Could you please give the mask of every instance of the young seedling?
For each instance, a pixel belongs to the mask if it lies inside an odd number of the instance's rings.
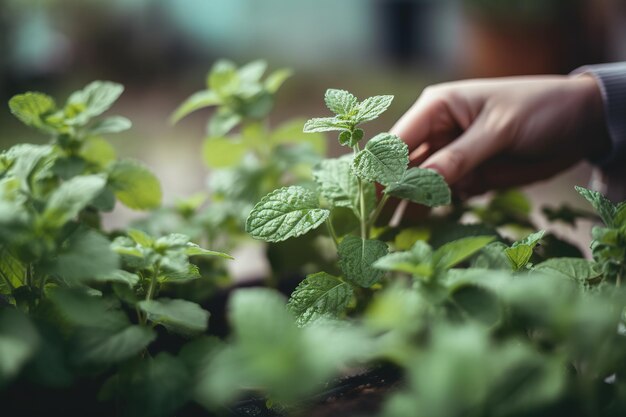
[[[328,89],[325,95],[325,103],[335,116],[311,119],[304,124],[304,132],[339,131],[339,143],[351,149],[353,155],[321,161],[314,169],[313,176],[317,187],[313,189],[295,186],[281,188],[266,195],[251,211],[246,222],[246,230],[252,237],[270,242],[277,242],[303,235],[325,223],[337,247],[339,262],[343,275],[338,277],[325,273],[309,275],[298,287],[292,295],[289,306],[296,313],[300,324],[305,324],[321,316],[341,316],[346,312],[355,293],[371,287],[382,279],[383,272],[373,267],[374,262],[388,253],[387,243],[370,238],[371,230],[388,199],[393,196],[431,207],[448,204],[450,200],[450,191],[442,177],[433,170],[408,167],[408,147],[400,138],[389,133],[379,133],[360,148],[365,133],[359,126],[376,118],[389,108],[393,96],[374,96],[360,102],[355,96],[344,90]],[[338,236],[333,225],[332,216],[337,208],[349,208],[359,222],[358,232]],[[384,186],[382,198],[377,202],[375,182]]]
[[[8,102],[11,112],[25,124],[50,135],[51,140],[49,145],[19,144],[0,154],[0,292],[11,297],[11,301],[27,309],[33,309],[43,296],[47,285],[78,285],[87,279],[94,279],[117,270],[118,256],[109,249],[109,240],[99,232],[99,211],[112,211],[116,198],[132,209],[150,209],[159,205],[161,200],[160,184],[156,177],[140,163],[132,160],[118,160],[111,145],[99,135],[119,132],[129,128],[131,122],[119,115],[98,120],[94,119],[110,108],[124,89],[120,84],[96,81],[71,95],[63,107],[58,107],[50,96],[33,92],[17,95]]]
[[[204,332],[208,324],[208,313],[197,304],[186,300],[164,298],[155,299],[161,285],[168,283],[178,283],[201,278],[198,267],[188,261],[190,256],[216,256],[228,259],[233,259],[229,255],[204,249],[190,242],[189,237],[181,234],[171,234],[156,239],[141,231],[132,229],[127,232],[127,236],[119,236],[111,244],[113,250],[121,256],[123,268],[134,272],[133,279],[126,283],[136,289],[133,296],[125,298],[138,309],[139,322],[143,324],[149,321],[155,324],[160,324],[173,331],[186,335]],[[144,299],[139,301],[142,294]],[[130,276],[126,272],[122,275]]]

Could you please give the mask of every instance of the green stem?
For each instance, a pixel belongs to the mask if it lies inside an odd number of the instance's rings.
[[[333,241],[336,247],[338,248],[339,241],[334,228],[330,219],[330,217],[329,216],[326,220],[326,224],[329,232],[329,234]]]
[[[384,194],[382,198],[378,204],[375,210],[370,217],[369,221],[368,222],[368,226],[370,227],[374,226],[377,220],[383,209],[389,198],[389,194]]]
[[[154,268],[154,272],[152,275],[150,284],[146,297],[146,301],[147,301],[151,300],[154,295],[155,290],[158,276],[160,268],[160,265],[157,263]]]
[[[361,238],[366,241],[368,234],[367,221],[365,211],[365,200],[363,182],[361,178],[357,178],[358,183],[359,201],[360,209],[359,207],[360,215],[360,222]],[[354,155],[356,155],[360,150],[358,143],[353,146]]]
[[[360,211],[361,234],[362,240],[366,240],[368,236],[367,221],[365,211],[365,201],[363,183],[359,177],[358,182],[359,189]]]
[[[149,301],[153,298],[155,291],[158,277],[160,269],[160,265],[158,262],[154,267],[154,271],[151,277],[150,284],[146,296],[145,301]],[[147,325],[147,313],[143,314],[137,309],[138,318],[141,325]]]

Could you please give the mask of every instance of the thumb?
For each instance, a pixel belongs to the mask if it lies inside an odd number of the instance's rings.
[[[503,150],[505,146],[505,141],[501,140],[495,130],[487,127],[486,117],[483,112],[467,130],[456,139],[430,156],[421,166],[423,168],[430,168],[440,173],[449,184],[453,184],[466,175],[484,161],[495,155]]]

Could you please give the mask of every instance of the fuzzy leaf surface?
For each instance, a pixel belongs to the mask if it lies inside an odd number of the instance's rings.
[[[313,168],[313,177],[318,185],[321,194],[332,206],[339,207],[348,207],[358,214],[359,210],[359,194],[358,181],[351,171],[351,156],[334,159],[327,159],[322,161]],[[374,206],[376,202],[375,190],[373,184],[364,184],[366,201],[366,207],[370,208]]]
[[[412,168],[406,171],[400,182],[391,184],[384,192],[393,196],[430,207],[433,207],[450,204],[451,194],[450,189],[442,176],[435,171],[430,169]]]
[[[288,305],[289,310],[295,314],[298,325],[303,326],[321,317],[340,317],[346,310],[353,295],[353,291],[350,285],[342,281],[338,278],[324,272],[320,272],[309,276],[301,282],[291,295]]]
[[[335,89],[328,89],[325,94],[324,100],[327,107],[333,112],[339,115],[347,115],[351,113],[358,105],[358,101],[356,97],[352,94],[347,91],[343,90]]]
[[[376,96],[370,97],[366,99],[358,105],[358,109],[357,113],[355,117],[358,123],[369,121],[375,119],[387,110],[393,100],[394,96],[390,95],[383,95],[381,96]]]
[[[304,126],[303,131],[306,133],[316,132],[337,131],[346,131],[350,129],[350,125],[345,121],[341,119],[334,117],[326,117],[322,118],[314,118],[307,120]]]
[[[613,227],[613,218],[615,214],[616,209],[614,204],[603,195],[601,193],[587,189],[582,187],[576,186],[575,188],[578,193],[582,196],[591,204],[603,221],[608,227]]]
[[[358,177],[370,182],[377,182],[383,185],[388,186],[394,183],[401,181],[409,161],[408,154],[408,146],[398,137],[389,133],[381,133],[370,140],[365,147],[354,158],[352,167],[353,171]]]
[[[546,272],[555,275],[564,276],[579,281],[583,282],[586,280],[597,277],[601,274],[601,270],[595,262],[580,258],[552,258],[538,264],[532,269],[536,271]]]
[[[388,254],[388,247],[384,242],[377,240],[364,240],[359,237],[349,235],[342,240],[338,248],[339,262],[346,279],[362,287],[368,288],[379,281],[384,274],[384,270],[374,268],[373,264],[379,259]]]
[[[255,205],[246,222],[246,230],[252,237],[270,242],[277,242],[302,235],[316,228],[323,223],[330,214],[329,210],[320,209],[317,194],[300,186],[292,186],[278,189],[265,196],[260,202]]]

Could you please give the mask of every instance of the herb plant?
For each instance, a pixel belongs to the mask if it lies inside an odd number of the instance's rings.
[[[376,262],[387,255],[388,247],[385,242],[371,238],[371,231],[379,215],[391,196],[432,207],[448,204],[450,200],[450,190],[441,176],[433,170],[409,167],[408,147],[400,138],[389,133],[381,133],[373,137],[360,149],[365,133],[359,126],[376,118],[388,108],[392,101],[393,96],[374,96],[360,102],[353,94],[343,90],[328,89],[325,95],[325,104],[336,116],[311,119],[304,124],[304,132],[339,131],[338,143],[352,149],[352,155],[323,161],[314,168],[313,177],[317,185],[317,191],[298,186],[284,187],[265,196],[251,211],[246,223],[246,230],[255,238],[273,242],[300,236],[325,223],[336,246],[342,276],[334,276],[323,272],[307,276],[293,293],[289,302],[290,309],[297,315],[299,324],[306,324],[320,317],[341,317],[353,306],[352,299],[377,284],[384,277],[384,271],[375,267]],[[437,255],[429,274],[450,268],[487,244],[492,238],[480,240],[469,250],[464,250],[464,244],[460,242],[454,248],[444,247]],[[358,222],[358,229],[341,235],[336,232],[332,221],[333,210],[343,207],[349,209]],[[377,199],[375,182],[383,186],[382,197]]]
[[[0,387],[6,386],[19,375],[51,389],[69,388],[84,374],[111,381],[140,378],[147,386],[155,385],[163,370],[187,374],[182,360],[163,351],[153,358],[150,353],[159,353],[156,327],[187,338],[205,333],[210,313],[189,300],[159,297],[159,291],[168,292],[166,286],[202,278],[197,268],[188,262],[191,256],[230,256],[201,248],[184,235],[172,234],[156,238],[134,229],[113,239],[100,228],[100,214],[113,209],[116,199],[131,208],[146,210],[159,207],[161,199],[160,182],[143,164],[133,160],[117,159],[113,148],[101,135],[129,129],[131,122],[120,116],[96,118],[111,106],[124,89],[120,84],[97,81],[71,95],[64,107],[58,108],[51,97],[41,93],[26,93],[13,97],[9,103],[12,113],[25,124],[50,135],[48,145],[18,144],[0,154],[0,339]],[[153,411],[142,411],[143,415],[162,415],[174,410],[170,403],[154,410],[151,394],[167,392],[157,388],[147,397],[132,398],[123,414],[134,415],[135,404]],[[106,382],[101,396],[125,402],[127,398],[120,394],[110,394],[116,382]],[[8,406],[8,412],[29,415],[28,404],[17,401]],[[174,379],[168,388],[185,389],[175,383],[188,384],[189,378]],[[183,395],[174,402],[177,408],[186,401]]]
[[[173,114],[171,119],[174,124],[191,113],[206,107],[216,107],[208,123],[202,153],[205,164],[211,169],[208,182],[208,192],[183,200],[170,211],[170,217],[177,217],[176,227],[189,231],[194,239],[207,241],[228,251],[248,236],[244,232],[245,218],[256,201],[272,189],[289,184],[303,184],[309,181],[310,167],[319,161],[326,151],[326,139],[322,134],[306,135],[301,132],[302,120],[289,120],[272,128],[269,120],[279,88],[292,75],[289,69],[278,69],[264,78],[268,63],[259,59],[237,68],[231,61],[221,60],[214,64],[207,77],[207,88],[195,93],[185,100]],[[137,226],[153,232],[163,232],[159,218],[155,217],[153,222],[143,222]],[[211,201],[210,205],[204,205],[206,200]]]

